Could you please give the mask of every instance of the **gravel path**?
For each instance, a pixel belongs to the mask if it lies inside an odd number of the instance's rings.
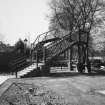
[[[76,75],[77,76],[61,77],[42,77],[23,79],[10,79],[5,82],[0,88],[1,94],[0,92],[1,98],[0,103],[2,102],[4,104],[0,104],[0,105],[40,105],[38,104],[43,105],[105,105],[105,95],[103,94],[98,93],[99,90],[105,90],[105,76],[96,76]],[[12,103],[8,104],[9,100],[10,102],[12,99]],[[3,89],[4,86],[7,88]],[[5,91],[3,93],[2,89],[3,90]],[[23,101],[24,99],[24,103],[22,103]],[[18,97],[19,97],[21,98],[17,98]],[[18,101],[16,100],[18,99]],[[5,101],[5,104],[4,103]]]
[[[2,95],[0,99],[0,105],[64,105],[68,103],[66,102],[65,102],[64,98],[63,98],[55,92],[44,87],[40,86],[36,86],[32,84],[16,83],[12,83],[9,87]]]

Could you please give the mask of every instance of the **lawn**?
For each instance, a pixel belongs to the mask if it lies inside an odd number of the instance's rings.
[[[63,104],[74,105],[105,105],[105,95],[101,93],[100,94],[100,90],[105,90],[105,76],[103,75],[91,75],[77,74],[71,75],[66,76],[50,77],[38,77],[36,78],[12,79],[7,80],[6,82],[1,85],[0,90],[1,99],[4,99],[5,101],[5,97],[10,97],[9,91],[11,92],[12,97],[16,97],[16,95],[13,91],[17,88],[16,87],[15,85],[14,87],[12,83],[14,83],[18,85],[18,83],[26,89],[26,92],[28,89],[29,94],[28,94],[30,105],[38,104],[45,104],[43,105],[49,104],[51,105],[56,104],[60,104],[65,105]],[[37,88],[35,87],[39,88],[39,95],[37,94],[36,96],[37,90],[35,91],[32,90]],[[15,100],[14,102],[17,102],[16,99],[8,98],[6,98],[10,101],[14,99]],[[40,101],[32,101],[35,99],[42,100],[41,103],[38,102]],[[43,98],[48,96],[50,97],[43,101]],[[30,88],[26,86],[26,87],[23,86],[26,85],[24,84],[32,86]],[[6,89],[11,86],[10,90],[7,91],[5,91]],[[23,94],[21,91],[21,97],[24,93],[25,94],[23,90]],[[21,104],[18,103],[18,105],[24,105],[23,103]],[[30,89],[31,89],[31,93],[30,94]],[[20,84],[22,83],[23,85]],[[41,91],[40,89],[41,87]],[[33,102],[33,104],[31,103]],[[5,86],[5,89],[4,88]],[[52,97],[54,98],[51,98]],[[24,99],[25,101],[25,98]],[[16,104],[17,105],[16,103],[14,105]]]

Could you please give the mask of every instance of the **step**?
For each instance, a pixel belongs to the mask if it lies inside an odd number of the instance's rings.
[[[29,66],[18,72],[18,77],[19,77],[23,76],[27,74],[35,69],[36,69],[37,65],[36,67],[36,63],[33,63],[33,64]],[[40,67],[45,64],[42,63],[40,63],[39,62],[38,67]]]
[[[26,70],[19,73],[18,73],[18,76],[22,76],[22,75],[26,74],[32,71],[33,69]],[[35,69],[35,68],[34,68]]]

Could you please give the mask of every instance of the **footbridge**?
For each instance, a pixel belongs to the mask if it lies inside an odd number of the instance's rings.
[[[78,63],[84,63],[82,64],[86,65],[87,51],[87,45],[86,41],[77,39],[77,40],[72,39],[71,35],[75,34],[75,32],[72,34],[68,33],[70,34],[60,36],[60,37],[56,35],[56,30],[52,30],[47,32],[46,32],[42,34],[38,35],[34,42],[32,43],[31,60],[32,62],[28,67],[24,68],[24,72],[22,73],[18,72],[18,73],[20,76],[21,77],[25,77],[32,76],[32,73],[34,77],[36,73],[37,74],[46,75],[53,72],[54,67],[56,71],[58,67],[58,71],[62,71],[62,68],[64,68],[66,73],[66,71],[71,71],[76,70],[80,72],[81,72],[78,67]],[[29,71],[27,72],[25,74],[25,71]]]

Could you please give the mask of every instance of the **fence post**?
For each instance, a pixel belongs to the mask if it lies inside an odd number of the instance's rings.
[[[72,55],[71,52],[72,54],[72,49],[67,50],[69,51],[69,60],[68,67],[71,72],[71,59]]]
[[[44,46],[43,48],[43,58],[44,66],[46,63],[46,50]]]
[[[38,51],[36,49],[36,66],[38,70]]]
[[[15,73],[17,79],[18,76],[17,71],[17,69]]]

